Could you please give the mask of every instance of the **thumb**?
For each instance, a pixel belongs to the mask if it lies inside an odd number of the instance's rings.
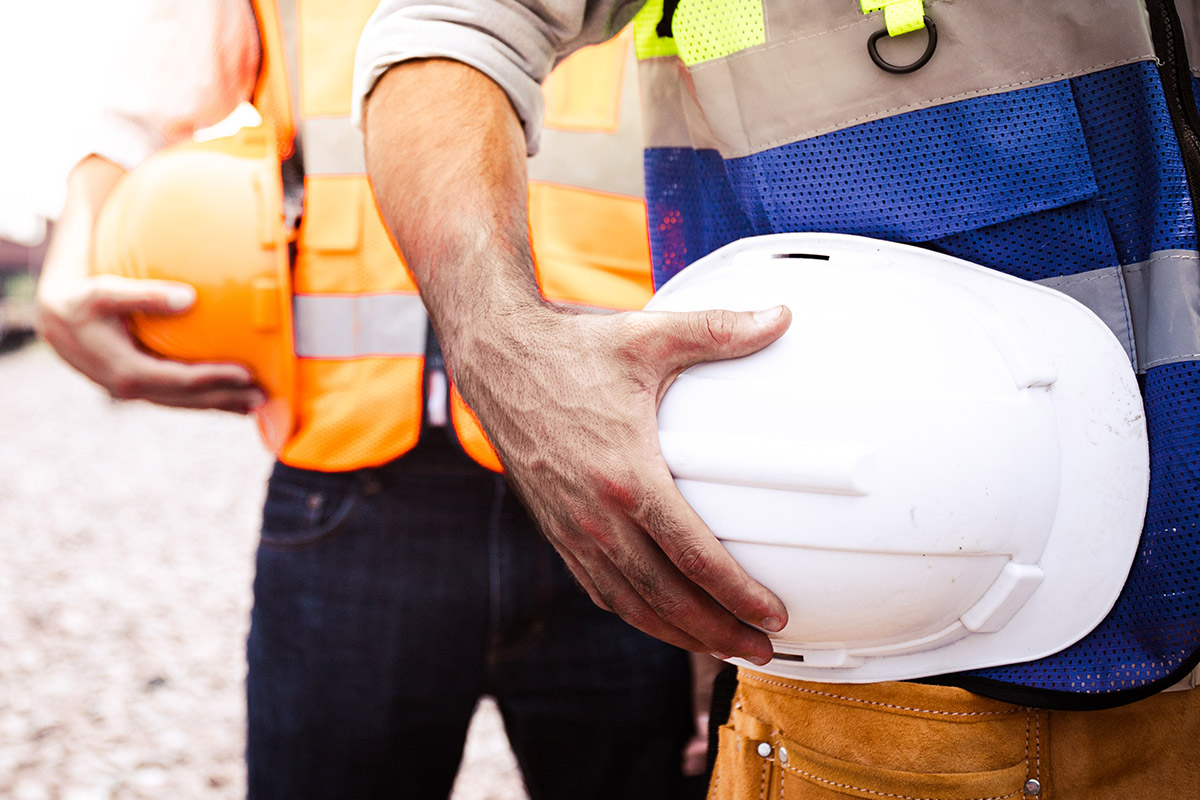
[[[176,314],[187,310],[195,304],[197,290],[189,284],[171,281],[126,278],[119,276],[106,275],[94,277],[90,288],[88,301],[93,310],[99,314],[116,315],[138,312],[157,314]]]
[[[739,312],[719,309],[682,313],[662,312],[669,318],[659,339],[661,361],[671,372],[680,372],[698,363],[741,357],[758,351],[780,338],[790,325],[791,313],[787,307],[780,305],[766,310]]]

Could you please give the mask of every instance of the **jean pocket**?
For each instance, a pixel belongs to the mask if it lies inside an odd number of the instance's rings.
[[[334,537],[347,527],[363,494],[358,480],[351,474],[334,476],[322,474],[319,479],[306,483],[302,479],[280,478],[277,473],[269,480],[264,507],[260,546],[267,550],[286,552],[314,547]]]

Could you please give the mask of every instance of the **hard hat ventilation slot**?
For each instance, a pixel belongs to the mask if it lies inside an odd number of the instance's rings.
[[[806,253],[775,253],[770,256],[776,259],[802,259],[827,261],[831,259],[829,255]]]

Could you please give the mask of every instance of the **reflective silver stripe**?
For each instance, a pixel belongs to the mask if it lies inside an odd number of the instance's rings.
[[[926,2],[926,12],[936,21],[940,42],[930,63],[907,76],[887,74],[872,63],[865,48],[869,35],[883,27],[882,14],[860,15],[857,2],[764,0],[767,43],[687,69],[706,125],[699,129],[701,139],[711,136],[724,158],[737,157],[873,120],[963,99],[1047,83],[1154,57],[1146,12],[1141,0],[946,0]],[[679,102],[646,106],[647,130],[659,138],[646,139],[650,147],[690,147],[692,127],[657,119],[663,115],[688,115],[687,105]],[[918,31],[880,45],[892,62],[905,64],[909,49],[923,50],[925,33]],[[671,71],[644,68],[645,81],[680,80]],[[669,96],[670,90],[650,88],[650,95]]]
[[[1151,255],[1148,261],[1123,268],[1138,354],[1139,370],[1170,363],[1200,359],[1200,255],[1191,251],[1163,251]]]
[[[296,354],[303,358],[348,358],[372,356],[424,356],[427,325],[425,309],[417,295],[406,293],[386,293],[363,295],[294,295],[293,302]]]
[[[1122,267],[1105,268],[1067,277],[1046,279],[1038,283],[1063,291],[1086,305],[1112,329],[1126,349],[1139,372],[1161,365],[1200,359],[1200,255],[1193,251],[1171,250],[1153,253],[1147,261]]]
[[[642,114],[639,103],[636,59],[632,45],[628,49],[620,102],[620,123],[617,131],[613,134],[559,130],[548,128],[543,129],[540,152],[528,161],[529,180],[561,184],[586,189],[638,197],[644,196]]]
[[[365,173],[365,165],[362,134],[352,123],[349,117],[310,118],[300,123],[300,131],[304,149],[305,173],[310,176],[347,175],[360,175]]]
[[[1120,267],[1114,266],[1068,276],[1049,278],[1037,282],[1043,285],[1059,290],[1086,306],[1102,320],[1113,332],[1125,350],[1132,364],[1138,364],[1134,330],[1132,325]]]
[[[620,104],[620,126],[615,134],[545,129],[543,133],[541,151],[528,162],[530,180],[561,184],[575,187],[638,197],[644,195],[642,144],[643,137],[633,50],[631,46]],[[310,176],[357,175],[365,173],[362,135],[347,116],[305,119],[299,126],[303,143],[306,174]]]
[[[648,147],[677,147],[701,149],[721,149],[721,142],[705,120],[704,113],[691,92],[682,62],[674,58],[655,58],[642,61],[639,66],[639,80],[643,110],[644,143]]]

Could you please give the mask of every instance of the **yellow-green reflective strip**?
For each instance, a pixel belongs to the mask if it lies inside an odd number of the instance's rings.
[[[633,19],[636,58],[640,60],[662,57],[669,57],[678,55],[674,39],[658,36],[657,27],[662,15],[663,7],[663,0],[648,0]]]
[[[765,26],[762,0],[680,0],[673,19],[672,32],[681,59],[689,66],[725,57],[754,46],[765,43]]]
[[[864,14],[883,9],[885,22],[888,34],[893,37],[924,28],[924,17],[923,0],[861,0],[861,7]]]

